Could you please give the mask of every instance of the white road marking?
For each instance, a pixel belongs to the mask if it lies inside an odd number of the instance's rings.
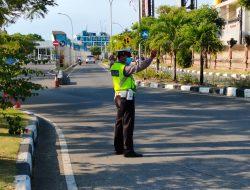
[[[49,119],[48,119],[43,116],[39,114],[34,114],[37,116],[44,119],[45,120],[54,126],[56,130],[58,137],[61,150],[61,154],[63,167],[63,174],[64,174],[68,190],[78,190],[78,187],[77,187],[73,171],[70,158],[68,151],[68,148],[66,140],[62,131],[56,124]]]

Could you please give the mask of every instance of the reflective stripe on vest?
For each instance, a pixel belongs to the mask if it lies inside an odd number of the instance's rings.
[[[110,69],[113,81],[114,88],[115,92],[123,91],[131,89],[135,91],[136,89],[136,85],[134,80],[132,76],[126,77],[125,75],[124,77],[124,72],[125,64],[119,63],[120,62],[115,62]]]

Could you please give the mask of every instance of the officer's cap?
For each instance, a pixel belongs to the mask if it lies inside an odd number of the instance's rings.
[[[118,57],[123,56],[131,57],[132,55],[131,54],[131,50],[129,49],[122,49],[124,50],[120,50],[116,52]]]

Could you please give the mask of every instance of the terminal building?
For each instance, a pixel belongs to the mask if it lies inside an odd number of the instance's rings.
[[[90,48],[94,46],[98,46],[99,47],[103,50],[105,49],[109,42],[110,38],[110,37],[107,33],[103,32],[100,32],[99,34],[91,32],[86,31],[82,31],[82,33],[78,34],[77,37],[77,41],[79,42],[80,46],[81,49],[85,51],[89,51]]]
[[[222,32],[221,40],[222,40],[224,44],[227,44],[227,40],[228,41],[232,38],[237,41],[238,44],[243,44],[245,36],[250,35],[250,11],[245,9],[244,7],[240,7],[240,6],[237,2],[237,0],[215,0],[215,8],[219,11],[220,17],[225,18],[223,19],[227,22],[226,23]]]

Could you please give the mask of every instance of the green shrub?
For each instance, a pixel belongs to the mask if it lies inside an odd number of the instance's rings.
[[[182,84],[198,84],[199,82],[198,78],[190,74],[184,73],[186,74],[179,75],[178,78],[179,82]]]
[[[24,128],[21,124],[21,122],[22,120],[20,116],[14,115],[13,117],[11,116],[6,116],[6,118],[5,118],[8,124],[9,124],[8,128],[10,136],[11,135],[19,135],[23,133],[24,132]]]
[[[250,77],[245,78],[247,79],[237,79],[239,80],[235,79],[229,79],[229,86],[231,86],[239,88],[250,88]]]
[[[140,79],[147,80],[152,79],[156,79],[157,77],[157,72],[153,69],[149,68],[147,69],[142,71],[136,74],[135,76]]]
[[[180,51],[177,54],[177,63],[180,67],[184,68],[188,68],[192,66],[192,51],[188,49],[184,49]]]
[[[168,72],[161,72],[159,73],[158,73],[156,77],[157,77],[158,80],[163,81],[167,81],[165,82],[172,81],[172,74]]]

